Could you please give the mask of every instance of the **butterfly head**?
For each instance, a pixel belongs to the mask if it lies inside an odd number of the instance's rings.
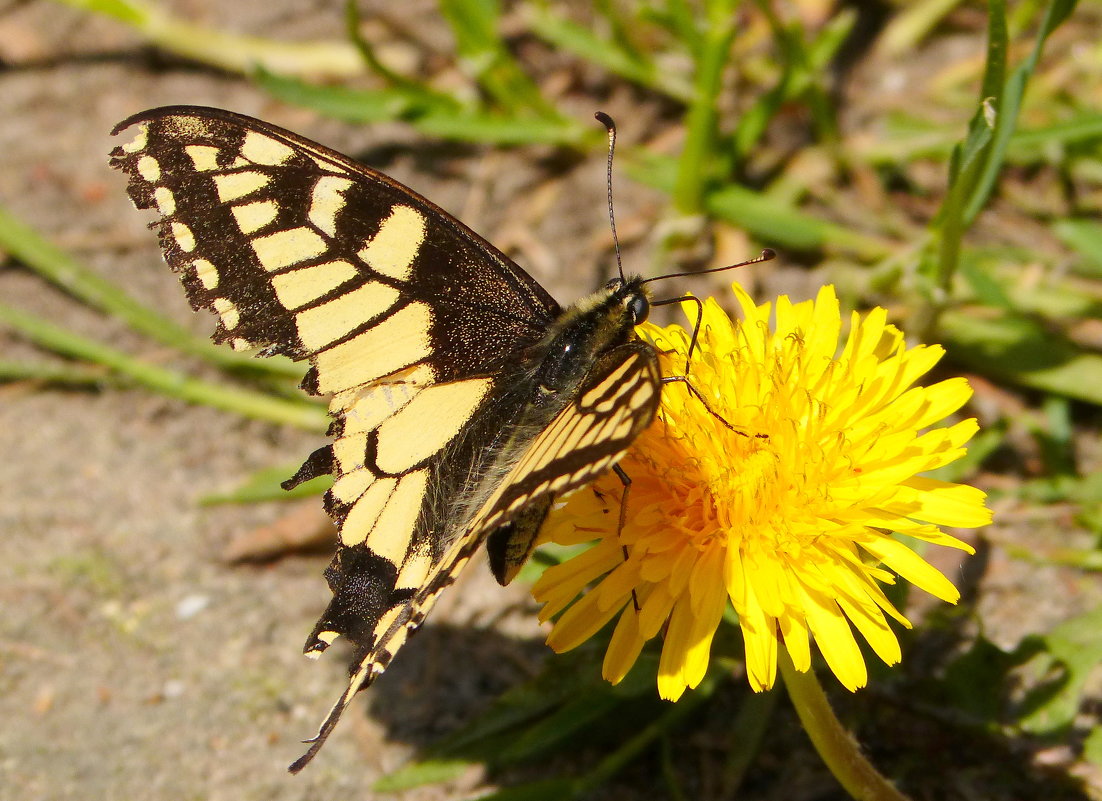
[[[611,307],[621,309],[626,323],[633,327],[639,325],[647,320],[652,305],[649,292],[645,287],[643,279],[637,276],[631,276],[627,278],[617,277],[612,279],[605,286]]]

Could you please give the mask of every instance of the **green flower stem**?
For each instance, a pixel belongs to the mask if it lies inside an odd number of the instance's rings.
[[[804,728],[823,761],[848,793],[859,801],[910,801],[883,776],[877,771],[861,752],[858,744],[836,717],[813,670],[802,672],[796,670],[786,650],[779,648],[778,662],[789,695]]]

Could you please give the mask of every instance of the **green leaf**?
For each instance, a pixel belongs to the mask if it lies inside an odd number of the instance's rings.
[[[1095,766],[1102,767],[1102,726],[1095,726],[1088,734],[1083,744],[1083,759]]]
[[[559,15],[548,6],[536,5],[531,8],[528,17],[528,23],[533,33],[555,47],[583,58],[618,76],[683,102],[690,100],[692,96],[692,87],[685,77],[675,72],[660,69],[646,53],[626,49],[614,41],[599,37],[591,28],[580,25]]]
[[[72,7],[111,17],[132,27],[149,42],[169,52],[228,71],[243,74],[251,73],[259,64],[275,72],[323,78],[343,78],[364,73],[364,64],[354,45],[344,41],[278,41],[235,34],[194,24],[172,15],[166,9],[167,4],[145,2],[141,0],[59,0]]]
[[[885,241],[812,216],[771,197],[737,185],[728,185],[709,192],[705,200],[705,209],[711,215],[744,229],[765,242],[793,250],[808,251],[823,249],[854,253],[864,258],[874,259],[886,256],[891,246]]]
[[[464,114],[454,114],[432,113],[410,120],[414,126],[427,135],[454,140],[505,145],[546,144],[568,146],[574,148],[585,148],[603,141],[603,134],[596,130],[596,126],[583,127],[572,121],[557,118],[539,117],[505,116],[496,114],[468,112]]]
[[[479,796],[477,801],[557,801],[578,798],[586,793],[586,788],[580,786],[576,780],[568,779],[551,779],[527,783],[501,789],[483,796]]]
[[[559,707],[549,715],[525,727],[494,759],[496,764],[508,764],[526,761],[559,751],[599,722],[606,719],[624,703],[624,699],[612,693],[610,687],[600,687],[595,691],[582,694]]]
[[[723,76],[736,30],[734,13],[720,0],[705,3],[708,9],[708,22],[699,48],[696,52],[692,98],[685,119],[685,139],[677,160],[676,176],[671,189],[671,201],[676,212],[683,216],[696,215],[703,211],[705,187],[721,174],[721,165],[716,145],[718,138],[718,108],[717,97],[723,86]]]
[[[1079,710],[1090,675],[1102,661],[1102,608],[1097,608],[1062,624],[1043,637],[1045,651],[1030,662],[1033,673],[1044,682],[1029,693],[1023,703],[1027,713],[1021,720],[1022,729],[1035,734],[1056,734],[1066,731],[1073,723]]]
[[[1055,222],[1052,230],[1066,245],[1074,250],[1083,258],[1077,266],[1078,273],[1096,278],[1102,278],[1102,224],[1094,220],[1082,219],[1066,219]]]
[[[135,27],[146,20],[146,13],[136,4],[122,0],[61,0],[73,7],[110,17]]]
[[[1095,144],[1102,138],[1102,114],[1095,111],[1083,111],[1067,119],[1049,125],[1017,130],[1010,141],[1010,152],[1012,157],[1021,160],[1025,154],[1035,152],[1041,149],[1081,144]]]
[[[372,786],[373,792],[388,793],[398,792],[430,784],[437,784],[455,780],[477,763],[458,759],[430,759],[414,761],[378,779]]]
[[[954,361],[967,365],[978,372],[1020,385],[1058,394],[1102,406],[1102,356],[1085,352],[1056,333],[1048,330],[1035,320],[1008,314],[996,317],[982,316],[983,312],[962,310],[945,311],[940,323],[943,339]]]
[[[17,381],[26,381],[75,387],[127,386],[129,383],[117,375],[100,368],[67,363],[27,362],[17,362],[0,360],[0,382]]]
[[[955,659],[947,668],[942,689],[948,694],[952,709],[984,725],[993,726],[1006,717],[1006,692],[1010,672],[1041,651],[1043,646],[1037,638],[1027,638],[1013,651],[1005,651],[980,635],[970,646],[968,650]]]
[[[369,123],[405,119],[418,109],[418,100],[404,90],[392,89],[371,90],[353,89],[342,86],[324,86],[310,83],[294,77],[277,74],[259,67],[252,75],[260,87],[276,98],[288,103],[311,109],[329,117],[355,123]]]
[[[1008,42],[1007,37],[1005,0],[991,0],[988,4],[988,39],[984,77],[978,107],[970,122],[965,140],[952,151],[949,173],[949,189],[934,223],[937,235],[936,261],[925,263],[924,272],[933,285],[948,293],[959,264],[963,235],[974,214],[965,211],[976,198],[976,192],[989,156],[988,149],[996,129],[1010,125],[1007,135],[1013,130],[1014,117],[1007,119],[1003,107],[1002,98]]]
[[[541,116],[556,117],[558,112],[542,96],[539,89],[514,58],[506,46],[499,32],[501,9],[498,0],[440,0],[439,10],[451,27],[461,63],[487,93],[508,116],[528,111]]]
[[[710,188],[705,198],[705,210],[711,215],[749,232],[763,241],[792,250],[811,250],[826,249],[853,253],[868,259],[881,258],[891,251],[890,243],[871,235],[866,235],[814,217],[768,195],[732,183]],[[677,165],[673,159],[634,149],[623,156],[628,175],[634,180],[667,192],[671,191],[675,180]]]
[[[538,676],[505,692],[482,714],[473,721],[439,742],[432,750],[435,755],[477,757],[492,760],[497,756],[497,746],[486,748],[487,743],[501,739],[501,735],[508,733],[508,742],[516,737],[516,731],[549,714],[579,695],[610,690],[599,677],[599,658],[594,647],[588,646],[550,660]]]
[[[319,86],[293,78],[260,70],[255,74],[259,85],[274,96],[286,102],[313,109],[324,115],[356,123],[369,123],[393,120],[404,120],[425,135],[449,140],[504,145],[549,144],[577,147],[604,140],[599,131],[586,129],[571,120],[538,116],[512,116],[463,108],[450,98],[430,92],[414,95],[403,89],[359,90],[336,86]]]
[[[988,5],[992,23],[992,41],[996,32],[1002,41],[997,44],[1002,50],[998,55],[1004,62],[1001,71],[991,70],[985,75],[983,97],[997,96],[997,113],[990,152],[986,155],[981,174],[977,175],[964,212],[965,219],[970,222],[984,206],[995,184],[1002,166],[1008,144],[1016,126],[1027,85],[1041,56],[1048,36],[1068,18],[1077,4],[1076,0],[1053,0],[1049,4],[1032,52],[1025,62],[1017,68],[1003,87],[1000,73],[1005,70],[1006,37],[1005,0],[989,0]],[[991,66],[991,45],[989,45],[989,69]]]
[[[146,363],[121,351],[55,326],[35,316],[11,307],[0,305],[0,323],[11,326],[38,345],[68,357],[103,365],[145,387],[168,396],[237,413],[250,418],[292,425],[315,431],[324,431],[328,424],[328,416],[320,404],[304,401],[288,401],[262,393],[210,383],[164,368]]]
[[[230,492],[222,493],[213,493],[203,496],[199,501],[204,505],[212,505],[232,503],[239,504],[247,504],[279,500],[290,500],[323,494],[332,484],[333,476],[320,476],[302,483],[290,490],[283,490],[280,484],[298,471],[299,464],[286,464],[262,469],[253,473],[246,481]]]

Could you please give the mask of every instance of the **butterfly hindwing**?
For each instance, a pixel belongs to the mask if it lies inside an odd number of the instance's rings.
[[[556,497],[583,486],[616,464],[639,434],[654,420],[660,399],[660,373],[654,348],[642,342],[631,342],[609,351],[597,362],[577,392],[576,400],[566,408],[533,440],[509,472],[498,491],[485,502],[472,523],[474,529],[488,531],[487,548],[491,570],[500,584],[508,584],[527,560],[535,546],[538,533]]]
[[[433,607],[440,593],[450,585],[486,539],[491,568],[499,583],[508,584],[526,560],[534,546],[539,530],[556,497],[586,484],[618,462],[639,433],[653,421],[658,408],[661,388],[657,354],[650,345],[637,341],[624,344],[602,355],[572,394],[572,400],[548,420],[541,420],[538,433],[514,439],[515,450],[502,446],[509,455],[499,463],[506,473],[476,508],[469,511],[462,536],[455,539],[401,610],[393,609],[376,625],[374,644],[361,652],[353,664],[348,689],[333,707],[307,753],[292,765],[292,772],[301,769],[319,749],[356,693],[383,671],[411,631],[416,629]],[[520,432],[534,431],[531,418],[528,425],[517,425]]]

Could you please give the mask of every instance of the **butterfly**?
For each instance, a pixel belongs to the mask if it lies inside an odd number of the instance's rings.
[[[311,394],[330,395],[331,443],[313,452],[284,488],[330,473],[336,478],[323,503],[339,530],[336,554],[325,573],[333,597],[305,644],[304,653],[316,658],[341,636],[355,645],[348,685],[291,771],[299,772],[317,753],[355,694],[378,676],[484,542],[494,577],[506,585],[524,563],[555,500],[611,469],[656,415],[663,381],[657,351],[634,334],[652,306],[644,278],[621,276],[565,309],[508,257],[442,209],[401,184],[337,152],[263,121],[211,107],[173,106],[144,111],[121,122],[112,133],[130,132],[131,139],[111,152],[111,165],[129,175],[128,194],[138,209],[152,209],[165,261],[179,275],[193,309],[209,309],[219,317],[213,340],[265,355],[281,354],[310,363],[302,387]]]

